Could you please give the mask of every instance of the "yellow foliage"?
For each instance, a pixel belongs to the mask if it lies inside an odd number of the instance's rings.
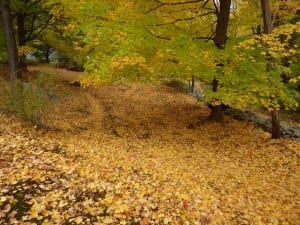
[[[20,56],[28,54],[33,52],[34,50],[34,48],[27,46],[19,46],[18,49],[18,55]]]
[[[111,68],[113,71],[120,70],[127,66],[131,66],[136,65],[141,66],[145,66],[145,62],[146,62],[145,58],[140,55],[136,53],[131,54],[133,55],[117,56],[113,57],[112,59]]]

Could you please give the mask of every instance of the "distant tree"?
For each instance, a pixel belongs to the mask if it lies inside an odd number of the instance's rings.
[[[28,53],[27,43],[36,39],[42,40],[42,37],[47,30],[51,26],[55,26],[55,20],[51,11],[52,7],[56,4],[55,0],[53,3],[49,1],[45,0],[15,0],[13,2],[12,9],[14,16],[16,20],[19,51],[19,60],[20,68],[26,70],[26,53]]]
[[[232,69],[226,73],[238,73],[239,79],[233,79],[232,84],[230,88],[235,87],[235,98],[243,108],[249,106],[261,107],[270,112],[272,119],[272,138],[280,138],[280,119],[279,114],[280,110],[295,110],[299,105],[299,91],[295,90],[299,81],[299,69],[297,73],[297,65],[299,61],[298,55],[300,50],[297,44],[297,37],[300,33],[300,23],[292,24],[290,19],[285,19],[281,15],[282,21],[279,25],[274,26],[271,13],[271,7],[274,7],[269,0],[260,0],[261,22],[263,26],[262,31],[255,34],[239,42],[239,43],[231,54],[231,60],[235,60]],[[292,19],[295,15],[287,15]]]
[[[264,28],[264,33],[268,35],[268,34],[272,34],[273,26],[272,21],[272,17],[269,0],[261,0],[261,5],[263,18]],[[271,113],[272,123],[272,138],[280,138],[281,135],[280,130],[280,121],[279,110],[275,109],[272,109]],[[270,54],[267,54],[268,59],[267,66],[267,70],[272,70],[273,68],[273,60]],[[266,46],[267,48],[269,47],[267,46]]]
[[[0,65],[4,63],[7,63],[8,58],[6,49],[4,30],[3,32],[2,16],[0,18]]]

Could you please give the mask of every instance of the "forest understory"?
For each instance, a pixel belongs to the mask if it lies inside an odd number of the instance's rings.
[[[291,139],[272,140],[271,135],[250,122],[239,121],[226,116],[224,123],[214,123],[206,121],[209,111],[207,106],[188,95],[162,85],[119,82],[110,85],[82,88],[70,84],[79,74],[63,70],[51,69],[43,71],[58,77],[52,87],[49,104],[38,113],[38,123],[34,126],[4,112],[0,112],[0,224],[139,224],[143,225],[154,224],[283,224],[297,225],[300,219],[299,170],[300,143]]]

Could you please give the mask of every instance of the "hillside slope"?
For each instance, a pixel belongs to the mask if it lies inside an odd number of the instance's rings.
[[[69,85],[66,81],[59,81],[55,87],[53,100],[40,119],[38,127],[32,127],[11,116],[0,113],[0,224],[13,224],[21,220],[25,224],[206,224],[297,224],[299,220],[299,165],[300,143],[288,139],[271,140],[269,134],[251,124],[227,118],[223,124],[209,123],[205,119],[208,114],[208,108],[191,97],[164,86],[134,83],[119,83],[83,89]]]

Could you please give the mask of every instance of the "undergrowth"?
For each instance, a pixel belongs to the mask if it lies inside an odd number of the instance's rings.
[[[2,78],[0,80],[0,93],[0,110],[3,112],[11,113],[15,114],[19,116],[23,119],[31,123],[35,124],[39,124],[43,111],[51,102],[51,101],[55,95],[54,92],[54,87],[56,78],[55,76],[43,73],[39,73],[35,78],[30,79],[26,82],[19,82],[14,88],[10,88],[9,81]]]

